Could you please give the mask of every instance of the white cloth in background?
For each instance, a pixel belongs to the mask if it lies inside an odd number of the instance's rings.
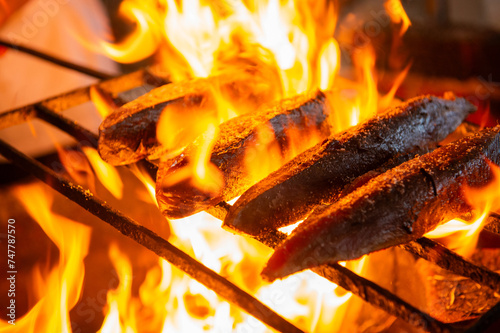
[[[110,35],[108,20],[102,5],[98,0],[31,0],[14,13],[0,29],[0,39],[20,44],[68,61],[111,74],[116,74],[119,70],[114,62],[82,45],[81,40],[95,46],[99,40],[106,39]],[[30,104],[52,96],[95,83],[97,79],[52,64],[15,50],[7,50],[0,58],[0,112]],[[37,134],[35,140],[28,125],[24,124],[0,131],[0,137],[25,153],[32,155],[43,155],[54,149],[51,136],[47,134],[46,127],[37,121],[33,121]],[[64,113],[87,128],[96,131],[101,119],[88,103]],[[50,130],[55,134],[55,139],[64,143],[71,142],[67,136],[54,130]]]

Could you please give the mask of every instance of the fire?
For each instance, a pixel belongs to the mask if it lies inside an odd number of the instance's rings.
[[[103,333],[122,332],[137,332],[137,323],[134,312],[135,308],[131,298],[132,280],[132,268],[128,259],[121,254],[116,244],[111,244],[109,251],[109,255],[116,270],[119,278],[119,284],[116,289],[108,291],[107,297],[108,307],[105,320],[99,332]]]
[[[340,55],[340,49],[338,43],[335,39],[331,38],[322,48],[319,59],[320,59],[319,73],[319,88],[324,91],[334,88],[334,80],[336,76],[339,69],[339,65],[340,61],[339,57]]]
[[[95,179],[96,176],[108,191],[115,197],[119,199],[123,197],[123,182],[116,168],[104,162],[101,158],[96,150],[92,148],[84,146],[81,147],[82,152],[75,150],[63,148],[58,143],[54,141],[58,154],[60,160],[64,169],[77,184],[87,187],[95,193],[96,192]]]
[[[97,177],[101,182],[116,198],[121,199],[123,196],[123,183],[119,174],[116,168],[104,162],[101,158],[96,150],[92,148],[83,146],[82,149],[84,153],[87,157]]]
[[[328,1],[312,2],[269,0],[221,2],[217,5],[199,0],[152,0],[141,2],[134,0],[125,0],[119,11],[136,23],[136,29],[124,42],[116,44],[105,43],[104,53],[118,61],[128,62],[147,57],[153,53],[157,54],[157,65],[169,73],[174,82],[200,77],[215,77],[222,74],[231,77],[240,92],[256,88],[256,95],[263,83],[276,88],[281,98],[287,98],[317,89],[331,91],[332,126],[335,132],[356,124],[373,115],[381,108],[386,108],[394,96],[398,83],[385,98],[379,99],[374,71],[375,55],[371,49],[363,50],[353,55],[358,74],[354,81],[337,79],[340,66],[340,46],[333,37],[337,20],[336,9],[333,2]],[[165,159],[178,155],[187,144],[199,138],[202,149],[198,149],[195,158],[171,179],[167,180],[166,187],[189,180],[191,184],[202,192],[218,193],[223,184],[221,176],[209,161],[210,151],[204,151],[214,145],[208,141],[217,138],[215,127],[234,116],[254,109],[258,105],[245,106],[249,101],[234,101],[222,92],[220,83],[215,83],[204,104],[187,108],[179,103],[171,103],[165,107],[157,128],[157,139],[169,152]],[[253,174],[255,169],[253,163],[245,166],[245,170],[252,170],[251,178],[258,180],[281,165],[293,156],[282,157],[275,145],[265,143],[269,135],[262,129],[254,149],[248,153],[247,161],[251,161],[257,150],[260,154],[266,146],[271,166],[260,169],[258,176]],[[248,79],[241,80],[241,72],[253,67],[266,74],[253,79],[255,84],[246,86]],[[403,16],[403,7],[388,0],[386,5],[392,18]],[[124,48],[128,43],[131,50],[138,45],[144,44],[144,52],[132,52],[124,60],[122,56],[129,52]],[[292,151],[299,153],[317,141],[307,139],[309,145],[304,145]],[[276,96],[272,94],[259,99],[259,104],[272,101]],[[289,134],[293,142],[300,142],[304,137],[293,138],[293,129]],[[97,94],[93,93],[97,102],[101,104]],[[403,73],[398,79],[399,83],[404,77]]]
[[[133,63],[146,58],[154,54],[160,44],[161,38],[154,26],[158,24],[155,16],[156,10],[154,2],[148,1],[127,0],[122,2],[120,6],[119,13],[127,20],[136,24],[134,31],[125,39],[119,43],[114,44],[106,42],[101,42],[101,49],[111,58],[122,63]]]
[[[353,295],[339,290],[338,286],[310,272],[295,275],[283,280],[268,284],[260,278],[259,273],[269,255],[271,250],[252,240],[237,236],[221,231],[219,223],[203,213],[190,217],[190,221],[174,221],[171,242],[209,267],[250,292],[306,331],[328,331],[344,315],[347,302]],[[128,258],[116,245],[112,245],[109,253],[120,280],[118,287],[108,292],[106,316],[100,332],[187,331],[198,331],[201,326],[204,330],[223,331],[235,331],[250,330],[254,332],[267,332],[268,328],[237,308],[233,307],[210,290],[185,275],[162,259],[150,269],[136,294],[131,291],[133,268]],[[355,262],[342,263],[360,274],[365,258]],[[200,231],[194,234],[193,229]]]
[[[134,165],[130,167],[131,172],[132,172],[135,176],[145,187],[147,191],[148,196],[147,198],[143,198],[143,201],[155,204],[157,206],[158,206],[157,199],[156,201],[155,186],[154,181],[150,175],[147,171],[141,168],[136,165]]]
[[[103,119],[108,115],[114,111],[117,107],[113,102],[104,97],[105,96],[100,90],[97,86],[92,86],[89,91],[90,97],[98,113]]]
[[[210,6],[195,0],[182,1],[182,5],[178,6],[174,0],[166,0],[165,14],[164,19],[164,33],[169,42],[177,52],[175,56],[184,58],[186,63],[190,65],[183,68],[191,68],[190,77],[207,77],[213,72],[219,47],[223,40],[229,37],[223,29],[224,22],[220,22]]]
[[[154,55],[158,66],[170,75],[173,82],[204,78],[229,77],[237,94],[247,94],[249,98],[236,98],[227,92],[223,80],[217,81],[197,100],[168,104],[163,111],[157,127],[157,139],[169,151],[164,160],[176,157],[193,141],[197,143],[196,151],[186,167],[175,172],[167,181],[167,186],[189,180],[193,186],[204,191],[217,192],[224,183],[219,170],[210,163],[211,151],[218,134],[218,125],[233,117],[253,111],[261,104],[320,89],[325,92],[331,112],[329,121],[333,132],[341,131],[381,111],[391,104],[396,91],[408,71],[409,66],[398,76],[393,88],[384,97],[378,96],[375,54],[370,46],[352,54],[351,78],[339,76],[341,53],[339,43],[333,38],[337,21],[336,9],[333,1],[258,0],[254,1],[227,1],[216,4],[197,0],[150,0],[146,1],[124,0],[119,11],[136,24],[135,31],[119,44],[103,43],[104,52],[117,61],[132,62]],[[337,331],[351,294],[343,292],[335,285],[309,272],[294,275],[269,285],[260,278],[259,273],[270,253],[269,249],[252,240],[230,234],[220,228],[220,221],[215,221],[203,212],[185,219],[170,221],[172,229],[171,242],[209,267],[259,298],[305,331]],[[149,271],[137,295],[131,294],[130,284],[133,268],[124,254],[115,246],[109,253],[120,276],[120,286],[108,294],[107,316],[100,331],[189,331],[193,330],[248,331],[268,331],[267,327],[233,307],[206,288],[188,277],[162,260]],[[320,140],[318,132],[304,134],[293,128],[287,131],[288,152],[285,157],[275,139],[276,133],[269,127],[263,126],[258,130],[254,145],[246,151],[244,168],[256,182],[308,147]],[[389,1],[385,5],[394,23],[401,22],[401,35],[410,24],[399,1]],[[92,91],[93,100],[104,115],[112,110],[96,91]],[[141,171],[133,170],[154,196],[152,181]],[[359,273],[365,259],[344,264]],[[144,320],[144,308],[148,309],[151,320]],[[251,80],[244,75],[252,73]]]
[[[256,182],[262,179],[272,172],[278,169],[282,164],[283,156],[282,156],[280,147],[275,138],[274,130],[269,126],[262,126],[257,129],[256,142],[253,146],[248,148],[245,155],[245,163],[244,163],[246,172],[249,178]]]
[[[496,212],[500,207],[498,203],[500,198],[500,168],[493,163],[489,162],[490,169],[492,173],[492,181],[485,186],[478,188],[464,187],[464,193],[465,197],[469,204],[474,208],[476,218],[473,222],[469,222],[459,219],[455,219],[437,227],[437,228],[425,235],[426,237],[439,239],[449,247],[466,258],[471,256],[476,246],[478,240],[479,234],[483,227],[486,219],[491,212]]]
[[[90,228],[67,218],[51,212],[52,199],[51,194],[40,184],[18,186],[14,190],[15,194],[20,200],[29,214],[33,217],[47,235],[55,244],[59,250],[59,262],[46,274],[42,273],[41,267],[37,265],[33,273],[33,291],[30,293],[36,296],[36,303],[26,315],[20,318],[14,326],[0,320],[0,331],[4,332],[71,332],[69,312],[77,303],[81,294],[84,276],[84,266],[83,261],[87,254],[91,233]]]
[[[69,175],[76,183],[86,187],[95,192],[95,175],[85,155],[77,150],[67,149],[60,146],[59,144],[55,144],[58,154],[59,159],[64,167],[64,169]]]
[[[320,86],[320,82],[326,82],[331,79],[324,77],[320,79],[316,67],[319,62],[331,62],[322,72],[332,75],[338,66],[339,50],[332,40],[336,19],[333,4],[319,4],[274,0],[261,0],[250,3],[238,2],[227,2],[215,5],[196,0],[185,0],[180,4],[174,0],[143,1],[125,0],[120,8],[120,13],[137,24],[136,29],[123,42],[115,44],[103,42],[103,52],[115,60],[122,62],[134,62],[152,55],[160,47],[161,65],[170,73],[175,81],[183,80],[194,77],[208,77],[236,64],[241,65],[243,61],[256,61],[277,71],[280,76],[285,98]],[[324,23],[321,31],[316,29],[317,22]],[[319,59],[326,51],[328,58]],[[159,35],[164,42],[158,40]]]
[[[401,0],[388,0],[384,3],[386,10],[390,17],[392,22],[399,24],[401,24],[400,36],[404,34],[407,30],[411,24],[411,23],[400,1]]]

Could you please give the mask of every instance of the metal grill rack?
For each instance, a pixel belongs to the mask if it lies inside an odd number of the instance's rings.
[[[112,226],[120,232],[158,255],[196,280],[267,325],[281,332],[301,332],[299,329],[255,298],[153,232],[97,198],[89,191],[73,184],[43,164],[15,149],[12,145],[0,140],[0,154],[14,164],[24,169],[88,211]],[[492,308],[467,329],[458,328],[435,319],[411,305],[382,287],[360,276],[338,264],[329,264],[313,269],[313,271],[356,295],[365,301],[419,328],[433,332],[481,332],[500,317],[500,302]],[[81,145],[97,148],[97,136],[62,114],[67,109],[90,101],[90,87],[85,87],[7,112],[0,115],[0,130],[37,118],[58,128],[73,137]],[[423,238],[405,245],[401,247],[456,274],[469,278],[500,293],[500,275],[485,268],[472,264],[455,253],[428,239]],[[147,67],[135,72],[98,82],[94,86],[109,98],[116,100],[122,93],[146,86],[159,86],[169,81],[165,78],[154,75]],[[286,236],[277,231],[258,241],[270,247],[274,247]],[[221,203],[207,211],[221,220],[230,206],[226,203]],[[499,218],[494,218],[489,230],[499,233],[500,227]],[[149,169],[155,174],[155,167],[149,164]],[[150,164],[142,160],[140,163]]]

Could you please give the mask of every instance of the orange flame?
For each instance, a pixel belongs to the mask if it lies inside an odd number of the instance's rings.
[[[51,240],[55,243],[59,250],[59,262],[50,272],[47,276],[43,276],[39,269],[35,269],[34,276],[34,294],[40,295],[36,305],[24,316],[16,321],[15,326],[0,320],[0,331],[4,332],[71,332],[69,312],[76,304],[82,290],[84,275],[84,268],[83,259],[86,257],[91,233],[90,228],[67,218],[53,213],[49,210],[53,199],[41,184],[33,184],[18,187],[14,189],[15,194],[23,204],[28,212],[36,221]]]
[[[95,149],[88,147],[83,146],[82,149],[84,153],[87,157],[97,177],[110,193],[117,198],[120,199],[123,197],[123,183],[119,174],[116,168],[110,165],[103,161],[98,153]]]
[[[105,118],[111,113],[117,109],[118,107],[115,105],[105,97],[104,93],[96,86],[91,86],[90,89],[89,94],[90,92],[90,97],[95,107],[100,116],[104,119]]]
[[[85,155],[78,151],[69,149],[65,149],[56,143],[55,146],[58,153],[58,156],[64,168],[68,173],[71,178],[78,184],[86,187],[95,193],[95,176],[89,163]]]
[[[411,24],[411,23],[400,1],[401,0],[387,0],[384,4],[387,12],[391,19],[391,21],[397,24],[401,24],[400,35],[401,37],[405,33]]]
[[[147,198],[143,198],[142,197],[143,201],[155,204],[157,206],[158,206],[157,199],[156,201],[155,186],[155,182],[147,171],[138,167],[136,164],[130,166],[130,170],[140,182],[144,185],[146,190],[147,190],[148,197]]]
[[[267,285],[260,277],[258,268],[263,266],[271,251],[252,240],[230,234],[220,229],[220,221],[215,221],[202,212],[189,218],[190,222],[178,220],[172,222],[173,231],[171,242],[223,276],[253,293],[266,304],[277,309],[279,313],[307,331],[321,331],[331,329],[345,313],[346,305],[352,294],[339,291],[339,287],[309,272],[300,274]],[[108,310],[101,332],[135,330],[146,331],[195,331],[202,327],[208,330],[223,331],[251,330],[253,332],[268,332],[267,327],[226,302],[211,291],[161,259],[158,264],[149,270],[144,281],[140,287],[138,296],[131,293],[130,278],[133,274],[128,258],[114,245],[110,250],[110,254],[120,278],[120,286],[108,293]],[[358,261],[342,263],[359,274],[363,266],[365,257]],[[137,323],[141,323],[141,327],[137,329]],[[146,306],[148,311],[142,311]]]
[[[184,148],[207,130],[212,125],[218,125],[218,117],[217,113],[218,109],[214,102],[212,94],[207,94],[207,96],[199,97],[203,99],[199,104],[195,102],[186,109],[186,103],[171,103],[166,106],[162,112],[157,127],[157,139],[170,153],[162,158],[166,159],[176,156],[181,153]]]
[[[127,20],[136,24],[136,27],[129,36],[119,43],[113,44],[103,41],[100,43],[104,53],[116,61],[123,63],[134,63],[153,55],[157,49],[161,41],[161,36],[158,32],[158,28],[154,28],[158,23],[155,14],[157,9],[153,2],[149,1],[127,0],[122,2],[119,9],[119,13]]]
[[[256,142],[245,151],[245,159],[244,164],[247,175],[254,182],[258,182],[272,172],[278,169],[283,164],[283,158],[280,147],[275,138],[275,134],[271,126],[265,123],[264,125],[257,128],[256,137]]]
[[[195,77],[207,77],[215,74],[233,63],[262,61],[262,65],[275,69],[279,74],[285,97],[290,97],[321,85],[325,86],[331,79],[324,76],[327,72],[334,73],[339,51],[332,39],[336,18],[331,4],[310,5],[292,1],[268,0],[259,0],[251,3],[237,2],[229,2],[218,6],[211,4],[203,4],[197,0],[184,0],[180,6],[176,0],[143,1],[125,0],[119,10],[124,16],[137,24],[137,29],[120,44],[102,43],[104,53],[119,62],[134,62],[152,55],[160,45],[159,38],[168,41],[161,47],[162,65],[170,73],[175,81]],[[321,61],[325,67],[325,61],[330,62],[331,69],[323,69],[324,74],[319,78],[320,71],[314,67]],[[315,30],[317,20],[325,24],[321,33]]]
[[[459,219],[455,219],[440,226],[425,235],[427,237],[440,239],[449,247],[463,256],[467,257],[471,256],[476,246],[478,240],[479,234],[483,227],[484,223],[490,212],[500,210],[500,167],[490,162],[489,164],[493,177],[491,181],[486,186],[478,188],[465,187],[464,192],[465,198],[478,214],[476,214],[477,218],[472,222],[467,222]]]
[[[152,0],[146,1],[124,0],[122,12],[137,24],[136,30],[119,45],[106,44],[108,54],[127,62],[156,53],[161,66],[175,81],[226,74],[233,78],[240,77],[242,68],[257,67],[268,77],[278,77],[279,81],[251,84],[256,91],[279,85],[282,99],[319,88],[325,90],[332,108],[332,127],[338,132],[376,114],[391,103],[398,86],[406,75],[407,69],[397,77],[394,86],[386,96],[380,97],[377,90],[374,51],[369,47],[356,53],[354,81],[339,77],[340,51],[338,42],[332,38],[337,19],[332,0],[319,2],[282,0],[231,1],[217,4],[195,0]],[[254,294],[300,327],[308,331],[331,331],[345,310],[345,305],[351,294],[338,295],[339,287],[310,273],[297,274],[268,286],[257,274],[271,252],[253,241],[229,234],[220,229],[220,223],[201,213],[188,218],[170,222],[173,229],[170,241],[208,266]],[[135,330],[140,317],[137,304],[149,307],[154,314],[151,331],[192,331],[200,328],[227,331],[267,331],[266,327],[231,306],[212,292],[161,260],[149,271],[137,298],[123,285],[111,294],[108,314],[102,330]],[[176,156],[195,139],[197,148],[189,164],[167,180],[168,186],[187,179],[201,189],[217,192],[223,184],[219,171],[210,162],[210,156],[219,124],[242,112],[248,103],[232,104],[220,95],[220,87],[214,87],[208,102],[194,107],[172,103],[164,109],[157,128],[157,138],[169,151],[168,159]],[[246,152],[245,167],[255,180],[260,179],[318,139],[315,133],[305,137],[293,129],[289,130],[290,156],[282,156],[271,129],[264,127],[259,129],[255,146]],[[407,29],[409,22],[399,1],[387,1],[386,7],[394,22],[401,22],[401,34]],[[115,261],[126,267],[130,265],[115,251],[110,254]],[[124,49],[127,42],[133,49],[145,41],[144,49],[136,53]],[[147,187],[151,184],[139,171],[138,176]],[[121,301],[131,305],[131,309],[121,310]],[[347,262],[347,266],[356,270],[356,262]],[[238,90],[239,84],[235,78],[236,91],[245,90],[244,84]],[[336,317],[323,315],[336,312]],[[119,280],[128,278],[125,273]],[[270,101],[264,98],[258,102]]]
[[[110,245],[109,254],[118,276],[119,280],[119,284],[116,289],[108,291],[107,298],[107,303],[108,307],[106,316],[102,326],[99,332],[103,333],[124,332],[137,332],[137,322],[135,317],[134,306],[131,295],[132,283],[132,268],[130,262],[120,251],[115,243]]]
[[[410,63],[399,73],[398,74],[395,79],[393,85],[387,94],[381,97],[378,104],[378,110],[383,112],[384,111],[388,108],[390,107],[393,102],[396,93],[398,89],[401,85],[406,77],[410,69],[411,65],[411,63]]]
[[[340,50],[338,42],[332,38],[323,45],[319,58],[320,63],[319,70],[320,71],[319,78],[319,88],[322,90],[329,90],[334,88],[334,80],[338,72],[340,63]]]

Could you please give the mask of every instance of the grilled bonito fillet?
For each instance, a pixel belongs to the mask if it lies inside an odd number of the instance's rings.
[[[316,206],[326,202],[333,202],[339,195],[345,186],[361,175],[380,166],[397,154],[404,154],[420,147],[425,147],[442,140],[463,122],[466,116],[474,111],[475,107],[464,99],[454,97],[451,93],[443,98],[425,96],[412,99],[386,112],[334,136],[299,155],[288,163],[252,187],[241,196],[231,209],[224,222],[225,226],[238,232],[254,235],[265,234],[266,229],[274,230],[301,220],[309,214]]]
[[[473,187],[487,184],[492,178],[490,161],[497,165],[500,164],[500,126],[496,126],[439,148],[429,153],[402,164],[372,179],[319,214],[303,222],[276,250],[270,259],[263,273],[270,280],[283,277],[295,272],[330,262],[354,259],[371,252],[407,242],[419,238],[440,224],[467,213],[472,209],[465,199],[463,189],[465,185]]]

